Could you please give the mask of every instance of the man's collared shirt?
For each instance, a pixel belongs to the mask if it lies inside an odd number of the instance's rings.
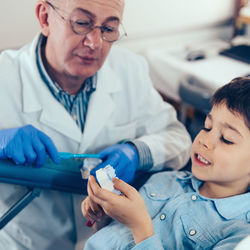
[[[72,96],[62,89],[56,82],[51,79],[46,70],[43,63],[41,52],[41,47],[46,43],[46,38],[42,35],[41,35],[36,48],[37,63],[38,69],[43,80],[52,94],[57,100],[57,101],[63,105],[66,110],[67,110],[83,133],[85,124],[88,106],[91,94],[96,90],[97,82],[97,74],[89,78],[84,82],[81,90],[76,96]],[[139,158],[139,170],[147,170],[153,167],[153,162],[152,155],[148,146],[144,142],[134,139],[136,140],[131,140],[125,141],[132,143],[136,148],[138,152]]]
[[[75,121],[78,126],[83,133],[86,119],[87,110],[90,97],[92,93],[96,90],[97,80],[97,76],[95,75],[89,78],[84,82],[80,91],[77,95],[70,95],[59,86],[56,82],[51,79],[45,69],[42,59],[41,51],[41,47],[45,41],[45,37],[41,36],[38,43],[36,52],[37,56],[37,63],[40,74],[43,80],[46,84],[52,94],[64,107],[69,113]]]

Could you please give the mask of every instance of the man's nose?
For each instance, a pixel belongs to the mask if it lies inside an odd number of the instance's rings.
[[[103,41],[102,37],[102,33],[100,29],[101,28],[96,27],[86,35],[83,40],[83,45],[87,46],[94,50],[96,49],[100,49],[102,46]]]

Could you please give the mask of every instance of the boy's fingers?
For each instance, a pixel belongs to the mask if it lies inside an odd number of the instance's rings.
[[[99,214],[103,214],[102,213],[100,206],[96,203],[89,197],[88,198],[88,204],[91,209],[92,209],[93,213],[101,215]],[[89,195],[93,195],[93,192],[89,181],[87,187],[88,193]]]
[[[134,188],[130,185],[120,179],[116,178],[113,178],[114,188],[120,191],[124,195],[129,198],[133,198],[135,194],[137,194],[138,193],[135,188]]]
[[[93,201],[94,200],[89,199],[89,205],[91,209],[91,212],[95,215],[99,217],[103,216],[102,215],[102,210],[98,204]]]
[[[101,217],[99,217],[93,213],[94,212],[89,211],[86,217],[86,218],[90,219],[94,221],[100,221]]]
[[[84,217],[88,219],[95,220],[99,220],[99,219],[89,208],[88,202],[84,201],[86,202],[82,202],[82,212]]]
[[[94,177],[92,176],[89,177],[88,186],[88,192],[89,196],[92,200],[94,202],[101,206],[102,206],[103,200],[100,193],[106,190],[102,190],[98,184],[97,183]],[[100,195],[97,195],[98,194]]]
[[[100,205],[102,208],[102,204],[106,201],[111,201],[113,198],[118,196],[118,195],[111,192],[107,190],[101,188],[97,183],[94,177],[92,176],[90,176],[88,186],[89,184],[89,195],[93,201]]]
[[[100,187],[97,183],[94,176],[90,176],[88,182],[87,187],[87,191],[89,195],[89,196],[93,196],[94,194],[94,190],[99,190],[100,188]]]
[[[91,200],[89,196],[82,202],[82,210],[85,214],[90,213],[88,214],[95,215],[101,217],[102,215],[102,210],[100,206],[92,200]]]

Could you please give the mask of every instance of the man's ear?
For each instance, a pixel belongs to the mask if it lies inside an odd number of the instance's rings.
[[[36,5],[36,15],[40,24],[42,34],[47,37],[49,34],[49,30],[48,13],[48,8],[47,4],[43,1],[38,1]]]

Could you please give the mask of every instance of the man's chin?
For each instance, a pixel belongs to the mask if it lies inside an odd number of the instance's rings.
[[[91,70],[93,71],[90,71],[86,70],[86,67],[82,68],[74,68],[67,71],[68,75],[73,78],[78,79],[86,79],[94,75],[97,71]]]

